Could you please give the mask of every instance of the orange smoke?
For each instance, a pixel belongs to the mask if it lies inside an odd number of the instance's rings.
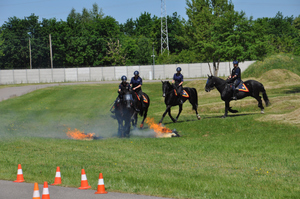
[[[166,134],[168,134],[172,133],[172,129],[171,131],[169,128],[161,126],[161,124],[159,124],[155,123],[154,118],[146,118],[146,122],[151,130],[152,128],[156,134],[156,137],[165,137]]]
[[[94,139],[95,135],[95,133],[91,133],[85,134],[83,130],[82,132],[75,128],[76,129],[72,130],[69,127],[68,129],[67,136],[73,139],[81,140],[88,139]]]

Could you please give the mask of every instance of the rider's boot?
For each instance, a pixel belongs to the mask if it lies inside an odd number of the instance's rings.
[[[183,104],[182,95],[178,95],[179,99],[179,104]]]
[[[110,112],[114,114],[115,112],[116,100],[110,110]]]
[[[136,112],[140,112],[140,109],[138,107],[138,103],[141,103],[139,102],[135,103],[134,104],[134,108]]]
[[[237,100],[237,94],[238,90],[239,89],[235,88],[233,90],[233,95],[232,99],[235,100]]]

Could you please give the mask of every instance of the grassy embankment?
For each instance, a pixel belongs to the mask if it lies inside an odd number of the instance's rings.
[[[62,186],[80,187],[81,168],[84,168],[90,185],[96,190],[99,172],[103,172],[106,190],[113,191],[179,198],[298,198],[300,194],[300,125],[299,121],[300,99],[300,77],[285,70],[275,70],[271,68],[260,76],[253,75],[256,79],[264,84],[272,106],[265,108],[265,114],[261,114],[255,99],[248,98],[230,104],[239,111],[239,114],[232,114],[226,119],[220,118],[224,111],[224,104],[216,90],[209,93],[204,92],[205,81],[192,81],[184,85],[197,88],[199,97],[199,110],[202,120],[198,121],[189,104],[185,103],[183,113],[175,125],[167,116],[164,121],[165,125],[172,129],[176,128],[182,137],[159,139],[134,136],[128,139],[115,138],[117,123],[109,117],[110,104],[116,97],[117,85],[82,85],[53,87],[35,91],[26,95],[1,102],[0,149],[1,154],[0,165],[0,179],[16,180],[17,164],[21,163],[26,182],[53,182],[57,165],[61,167]],[[151,105],[148,115],[158,122],[165,108],[161,94],[161,83],[144,84],[143,89],[151,98]],[[107,139],[90,141],[67,140],[66,132],[68,128],[76,128],[87,133],[94,133]],[[259,63],[253,66],[256,71],[266,65]],[[298,62],[294,69],[300,71],[299,57]],[[173,107],[173,115],[177,113],[178,107]],[[144,129],[145,135],[150,129]],[[293,76],[293,81],[287,78]],[[285,59],[286,55],[279,55]],[[246,70],[243,76],[248,75]]]

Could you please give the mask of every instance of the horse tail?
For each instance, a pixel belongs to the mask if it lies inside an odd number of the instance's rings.
[[[261,83],[262,87],[262,90],[263,98],[267,107],[268,106],[270,105],[270,102],[266,93],[266,91],[263,85]]]
[[[197,90],[195,88],[191,88],[195,96],[194,95],[193,105],[192,103],[193,107],[193,111],[194,109],[196,111],[198,107],[198,97]]]

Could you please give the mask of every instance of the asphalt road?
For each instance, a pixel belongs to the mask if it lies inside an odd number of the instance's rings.
[[[94,194],[96,190],[80,190],[76,188],[63,187],[59,186],[49,186],[50,199],[100,199],[98,198],[105,199],[164,199],[166,198],[158,197],[148,196],[132,194],[128,194],[112,192],[108,192],[108,194]],[[25,183],[27,182],[19,183],[15,183],[11,181],[0,180],[0,199],[13,199],[22,198],[27,199],[32,198],[34,185],[33,183]],[[115,84],[118,85],[120,81],[107,81],[103,82],[89,82],[67,83],[58,83],[38,85],[30,85],[14,87],[8,87],[0,89],[0,101],[2,101],[14,97],[20,96],[33,91],[44,88],[54,86],[64,85],[85,84],[117,83]],[[43,186],[39,184],[40,198],[42,198]]]
[[[49,193],[51,199],[165,199],[167,198],[148,196],[132,194],[128,194],[112,192],[108,192],[107,194],[95,194],[96,190],[80,190],[76,188],[63,187],[59,186],[54,186],[48,185]],[[33,193],[34,185],[33,183],[25,183],[27,182],[20,183],[16,183],[9,181],[0,180],[0,199],[29,199],[33,197]],[[43,185],[39,184],[40,199],[42,198],[43,190]]]

